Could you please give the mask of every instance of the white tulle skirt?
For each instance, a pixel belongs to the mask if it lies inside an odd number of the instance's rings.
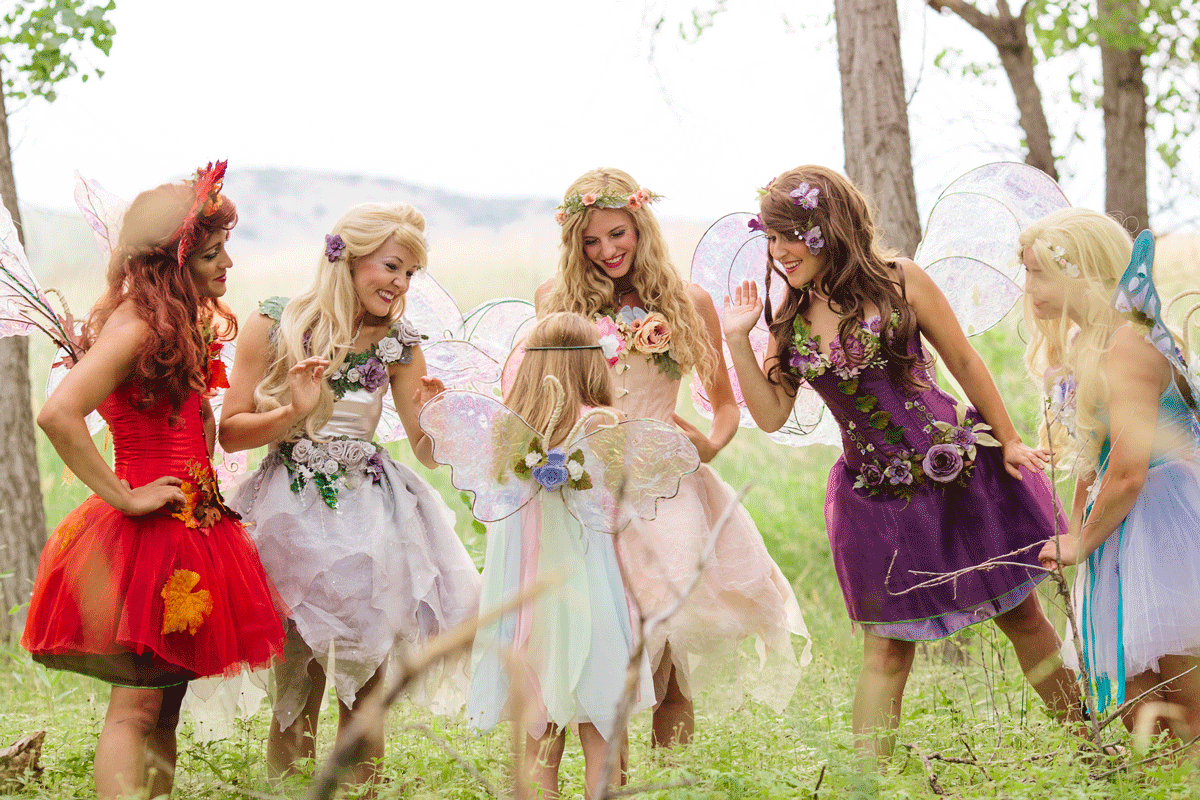
[[[480,587],[480,576],[454,529],[454,515],[436,491],[412,470],[385,457],[380,480],[341,490],[337,510],[328,507],[312,482],[296,493],[287,469],[280,461],[268,461],[242,485],[230,505],[239,512],[256,543],[265,568],[292,614],[285,662],[275,670],[274,714],[282,730],[290,726],[301,712],[310,688],[307,666],[313,657],[322,665],[341,702],[350,706],[359,690],[397,647],[417,647],[430,637],[476,617]],[[459,702],[466,690],[465,674],[460,676]]]
[[[1158,671],[1159,659],[1165,655],[1200,655],[1200,463],[1194,460],[1174,460],[1149,468],[1142,491],[1122,525],[1078,568],[1074,592],[1076,613],[1080,623],[1085,665],[1095,682],[1101,708],[1110,700],[1124,702],[1124,682],[1145,671]]]

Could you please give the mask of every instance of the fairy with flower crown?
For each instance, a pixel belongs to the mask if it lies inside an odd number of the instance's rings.
[[[596,321],[615,384],[614,406],[631,418],[652,418],[677,425],[694,444],[702,462],[710,462],[735,435],[740,415],[721,351],[720,329],[712,300],[702,288],[684,281],[671,263],[662,231],[650,205],[660,198],[617,169],[597,169],[582,175],[568,189],[556,216],[563,230],[558,274],[539,287],[535,298],[539,316],[558,311],[572,311]],[[758,638],[771,663],[760,660],[757,675],[742,668],[746,688],[779,711],[787,704],[799,678],[799,667],[810,658],[808,641],[798,662],[791,635],[808,636],[792,588],[772,559],[751,517],[739,504],[730,522],[721,532],[715,552],[691,598],[648,642],[655,673],[656,700],[651,743],[666,746],[689,741],[695,725],[690,668],[701,654],[710,665],[721,655],[737,666],[735,647],[748,636]],[[653,613],[673,603],[693,574],[706,536],[725,507],[738,504],[732,489],[704,464],[684,479],[677,496],[660,502],[656,520],[629,528],[618,541],[633,592],[644,612]],[[681,376],[696,369],[716,410],[708,435],[675,413]]]
[[[602,782],[623,781],[623,773],[604,776],[606,744],[627,752],[621,709],[630,667],[639,673],[630,706],[644,709],[655,701],[647,653],[634,649],[641,637],[640,619],[632,612],[613,535],[624,536],[633,528],[626,514],[651,519],[680,488],[681,478],[700,467],[695,447],[675,425],[648,419],[626,420],[613,406],[612,380],[594,324],[577,314],[561,312],[544,316],[524,341],[521,360],[503,403],[489,395],[454,390],[439,395],[422,409],[419,420],[423,430],[434,439],[434,459],[451,465],[455,487],[472,492],[474,516],[489,524],[480,612],[483,617],[525,591],[542,591],[477,632],[472,654],[473,676],[468,708],[471,726],[485,731],[506,719],[526,734],[519,797],[538,786],[542,797],[558,797],[558,772],[567,726],[576,726],[586,761],[586,794],[592,797]]]
[[[443,388],[439,380],[427,378],[419,333],[402,317],[409,280],[426,262],[425,218],[408,204],[365,203],[349,209],[325,237],[312,287],[294,299],[270,298],[243,327],[222,410],[218,437],[227,452],[269,445],[269,453],[233,499],[258,544],[265,565],[291,610],[285,662],[275,670],[274,716],[268,740],[268,766],[274,775],[293,772],[301,759],[314,757],[318,717],[327,679],[332,680],[339,702],[339,735],[368,694],[381,685],[394,646],[418,644],[475,616],[478,601],[479,575],[454,529],[454,516],[435,490],[412,470],[392,460],[374,438],[388,390],[414,453],[432,469],[430,442],[416,424],[420,405]],[[355,784],[371,780],[385,743],[382,728],[373,731],[350,778]]]
[[[1073,713],[1076,694],[1070,673],[1059,663],[1057,635],[1041,610],[1034,588],[1044,574],[1038,567],[1038,549],[1063,521],[1043,470],[1046,454],[1022,444],[983,361],[969,344],[947,300],[927,273],[910,260],[881,253],[866,199],[843,175],[811,164],[783,173],[762,190],[759,215],[749,223],[768,239],[766,286],[769,295],[772,277],[787,282],[781,303],[765,312],[771,338],[761,367],[748,337],[765,311],[755,282],[743,282],[725,302],[723,325],[746,406],[761,429],[774,432],[787,420],[802,383],[818,392],[840,427],[844,452],[830,472],[825,505],[827,530],[837,573],[851,620],[864,631],[864,662],[854,703],[853,727],[859,749],[870,756],[890,754],[917,642],[946,637],[968,625],[992,618],[1012,641],[1022,667],[1046,703],[1058,713]],[[938,387],[920,337],[926,337],[963,388],[974,407],[961,404]],[[930,581],[931,575],[961,571],[954,581]],[[993,559],[1004,562],[977,572],[968,569]]]
[[[1188,742],[1200,731],[1200,498],[1200,377],[1187,365],[1186,338],[1176,337],[1164,322],[1164,310],[1152,277],[1154,238],[1144,231],[1134,243],[1123,226],[1107,215],[1081,208],[1070,208],[1049,215],[1020,233],[1018,254],[1026,269],[1026,314],[1030,336],[1026,354],[1030,369],[1049,377],[1050,412],[1042,432],[1060,464],[1077,476],[1070,525],[1040,550],[1044,565],[1079,565],[1073,590],[1084,664],[1100,708],[1136,699],[1121,713],[1130,730],[1145,708],[1175,703],[1183,715],[1163,715],[1157,722],[1174,736]]]
[[[268,666],[284,650],[283,607],[261,564],[251,538],[222,499],[211,462],[213,425],[208,398],[222,382],[212,349],[236,333],[236,319],[221,301],[232,262],[224,246],[237,219],[235,205],[221,193],[225,161],[202,168],[191,182],[166,184],[138,195],[125,214],[109,263],[107,288],[81,332],[60,325],[61,340],[78,358],[39,412],[38,421],[69,468],[96,493],[65,517],[43,549],[21,644],[43,665],[96,677],[112,684],[107,714],[96,747],[94,772],[97,795],[103,798],[168,795],[173,783],[180,707],[190,680]],[[93,443],[86,420],[93,410],[100,412],[112,431],[116,458],[111,468]],[[21,258],[7,212],[0,216],[0,258],[6,278],[16,277],[8,257]]]

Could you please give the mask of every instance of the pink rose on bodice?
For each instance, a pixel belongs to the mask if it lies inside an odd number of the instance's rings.
[[[649,312],[641,321],[641,325],[637,327],[632,345],[634,349],[647,354],[666,353],[670,347],[670,328],[664,316],[658,312]]]
[[[610,317],[601,315],[596,318],[595,322],[599,335],[599,341],[603,354],[610,366],[615,365],[620,355],[625,349],[625,342],[615,321]]]

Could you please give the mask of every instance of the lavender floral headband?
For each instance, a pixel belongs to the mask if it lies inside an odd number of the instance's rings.
[[[825,246],[820,227],[812,223],[814,218],[810,215],[803,229],[799,225],[792,231],[796,238],[804,241],[811,254],[815,256]],[[820,192],[820,187],[802,181],[797,188],[789,192],[793,204],[807,211],[814,211],[818,206],[818,199]],[[766,230],[760,213],[746,223],[751,230],[761,232]],[[775,181],[773,178],[766,186],[758,190],[760,199],[770,190]]]

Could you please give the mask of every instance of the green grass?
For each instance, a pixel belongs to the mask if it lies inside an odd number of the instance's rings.
[[[938,785],[952,796],[971,798],[1179,798],[1200,796],[1198,778],[1188,766],[1139,766],[1103,779],[1093,777],[1122,762],[1081,758],[1080,741],[1049,719],[1022,676],[1007,640],[990,623],[970,628],[948,644],[922,646],[907,690],[896,757],[882,776],[865,775],[856,766],[850,735],[851,703],[861,657],[861,639],[852,632],[834,574],[823,522],[824,482],[837,453],[826,446],[796,450],[775,445],[757,431],[742,431],[713,464],[732,486],[754,483],[746,503],[784,574],[791,579],[815,642],[813,663],[806,669],[791,705],[779,717],[750,700],[731,710],[704,693],[697,700],[697,737],[691,746],[665,756],[648,749],[648,714],[637,715],[631,725],[631,784],[642,786],[687,782],[688,786],[648,792],[650,798],[811,798],[820,779],[819,798],[923,798],[933,796],[923,757],[975,758],[985,767],[930,760]],[[47,729],[43,781],[16,794],[29,798],[91,797],[91,762],[106,703],[108,689],[97,681],[43,669],[11,646],[0,654],[7,664],[0,672],[0,746],[36,729]],[[485,792],[452,757],[414,725],[425,726],[500,789],[509,787],[509,733],[505,725],[483,736],[471,733],[462,718],[437,718],[403,701],[392,713],[381,797],[475,798]],[[239,798],[247,791],[296,795],[303,782],[277,790],[268,785],[264,776],[266,710],[241,725],[231,740],[196,744],[186,715],[182,724],[176,797]],[[1020,429],[1031,433],[1039,404],[1021,362],[1022,345],[1016,325],[1009,323],[974,341],[991,367]],[[61,464],[44,442],[40,443],[48,519],[53,523],[86,494],[84,486],[60,486]],[[445,470],[426,474],[459,516],[458,530],[477,559],[484,545]],[[583,760],[577,743],[570,739],[561,772],[565,798],[582,795]],[[321,751],[326,754],[335,730],[332,709],[322,716]],[[392,448],[401,460],[414,463],[404,444]],[[1108,738],[1124,740],[1124,732],[1113,725]]]

